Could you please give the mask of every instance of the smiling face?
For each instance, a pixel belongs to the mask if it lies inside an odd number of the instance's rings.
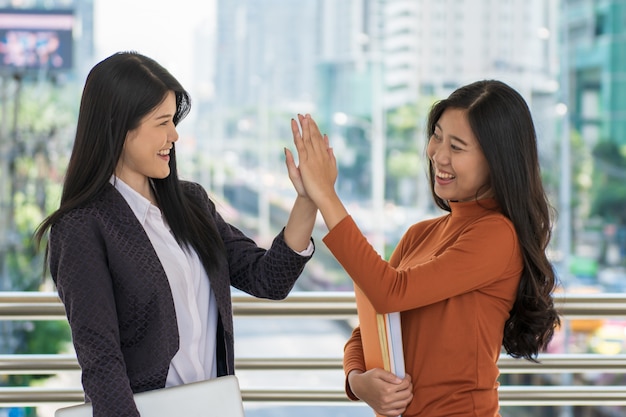
[[[444,200],[453,201],[467,201],[491,197],[492,193],[489,183],[489,166],[478,141],[469,125],[465,109],[447,108],[436,123],[434,131],[429,140],[427,151],[434,173],[434,190],[437,196]]]
[[[178,135],[173,120],[176,110],[176,100],[174,92],[170,91],[162,102],[143,118],[138,127],[127,133],[122,154],[116,166],[115,175],[141,194],[150,199],[150,193],[149,178],[165,178],[171,173],[169,164],[170,158],[169,154],[174,142],[178,141]]]

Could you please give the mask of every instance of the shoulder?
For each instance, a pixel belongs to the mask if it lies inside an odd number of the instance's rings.
[[[204,204],[210,203],[210,199],[207,192],[202,185],[192,181],[180,181],[180,185],[183,192],[185,196],[192,199],[192,200],[200,202]]]
[[[217,221],[219,217],[215,202],[210,198],[208,193],[204,187],[196,182],[188,181],[181,181],[180,184],[184,196],[189,204],[196,206],[199,210],[208,212],[209,216]]]
[[[485,233],[491,236],[498,235],[502,237],[510,237],[517,240],[517,233],[511,220],[500,212],[495,212],[495,211],[486,214],[476,219],[469,227],[479,227],[484,230]]]
[[[125,200],[121,195],[112,185],[107,183],[101,192],[88,201],[80,205],[69,210],[60,217],[59,223],[66,221],[69,219],[97,217],[110,214],[117,209],[125,205]]]
[[[88,228],[92,228],[96,225],[100,225],[115,222],[124,221],[124,219],[132,219],[133,213],[121,194],[111,184],[106,184],[103,190],[93,198],[87,202],[64,213],[53,225],[51,229],[51,235],[55,232],[66,231]]]
[[[508,241],[515,245],[517,241],[517,233],[513,224],[510,219],[498,211],[486,211],[478,216],[459,218],[455,218],[450,214],[446,214],[441,216],[423,220],[409,227],[404,236],[405,239],[422,241],[426,236],[436,235],[437,236],[473,236],[481,240],[488,239],[498,239],[502,242]]]
[[[184,180],[180,180],[180,185],[182,189],[185,193],[191,193],[201,195],[207,195],[206,191],[203,186],[196,182]]]
[[[517,265],[521,260],[521,250],[517,232],[511,220],[499,212],[493,212],[480,217],[466,226],[458,240],[463,242],[466,247],[476,247],[481,248],[482,253],[487,254],[491,262],[495,262],[495,258],[512,261]]]
[[[442,215],[431,217],[425,218],[409,226],[406,231],[405,235],[411,236],[420,235],[426,233],[439,227],[443,224],[448,221],[451,214],[447,213]]]

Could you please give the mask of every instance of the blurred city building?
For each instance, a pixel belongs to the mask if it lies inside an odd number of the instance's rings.
[[[624,73],[626,66],[626,40],[624,36],[626,29],[626,3],[620,0],[580,1],[568,0],[565,12],[561,17],[568,30],[568,42],[570,61],[569,70],[570,74],[571,104],[576,117],[572,119],[573,127],[579,131],[582,137],[590,146],[602,139],[616,142],[621,145],[626,144],[626,96],[623,92],[626,88],[626,80]]]

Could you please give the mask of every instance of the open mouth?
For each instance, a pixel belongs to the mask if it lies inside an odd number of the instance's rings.
[[[453,180],[451,179],[457,178],[453,175],[445,172],[440,172],[439,170],[436,174],[437,178],[444,180]]]

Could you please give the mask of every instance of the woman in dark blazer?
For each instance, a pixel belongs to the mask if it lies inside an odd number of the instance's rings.
[[[234,373],[232,305],[230,295],[231,286],[257,297],[279,299],[286,297],[314,251],[311,236],[317,209],[305,192],[298,170],[290,153],[286,160],[289,176],[298,194],[285,227],[275,238],[269,250],[262,248],[219,215],[202,186],[178,179],[174,144],[179,139],[175,128],[190,110],[190,96],[172,75],[154,60],[134,52],[123,52],[112,55],[96,65],[88,75],[82,97],[75,140],[64,184],[60,207],[40,225],[35,237],[40,241],[49,233],[47,252],[51,274],[66,310],[79,363],[86,400],[92,403],[94,416],[139,416],[132,394]]]

